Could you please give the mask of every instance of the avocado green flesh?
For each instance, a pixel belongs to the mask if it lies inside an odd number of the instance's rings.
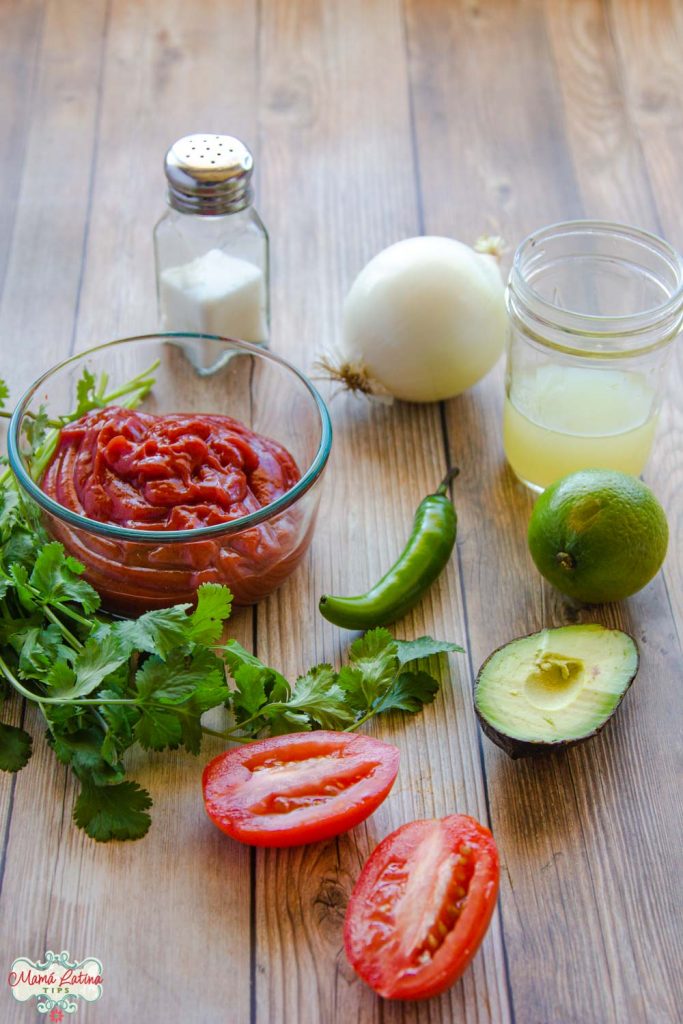
[[[638,665],[638,652],[634,640],[623,632],[592,624],[547,629],[512,641],[494,653],[483,666],[478,677],[475,702],[479,714],[495,730],[511,738],[529,742],[554,743],[579,739],[595,731],[611,716],[636,673]]]

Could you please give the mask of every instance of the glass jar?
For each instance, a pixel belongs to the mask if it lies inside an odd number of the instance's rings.
[[[525,485],[540,491],[565,474],[584,468],[611,468],[637,475],[642,472],[652,447],[663,391],[665,368],[683,321],[683,263],[678,253],[662,239],[635,228],[597,221],[575,221],[548,226],[526,238],[516,251],[506,294],[509,318],[504,423],[504,451],[514,472]]]
[[[169,209],[155,227],[154,235],[159,316],[162,330],[215,335],[267,345],[269,338],[269,252],[267,231],[253,206],[252,180],[253,155],[242,142],[230,136],[198,134],[181,138],[168,150],[165,160]]]

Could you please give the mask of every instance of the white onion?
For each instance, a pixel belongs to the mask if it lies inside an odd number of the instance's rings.
[[[439,401],[459,394],[481,379],[496,362],[504,346],[506,319],[503,283],[496,258],[490,251],[477,251],[458,241],[444,237],[427,236],[405,239],[383,250],[364,267],[350,289],[344,307],[342,347],[335,362],[328,358],[321,363],[330,375],[351,389],[416,402]]]

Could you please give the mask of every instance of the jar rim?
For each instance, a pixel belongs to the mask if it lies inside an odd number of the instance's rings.
[[[112,340],[71,355],[48,369],[25,391],[16,406],[8,424],[8,450],[9,464],[22,490],[42,508],[61,522],[85,532],[120,541],[128,541],[143,545],[162,545],[223,538],[237,534],[272,519],[297,502],[320,478],[326,466],[332,446],[332,425],[330,415],[324,400],[310,379],[292,363],[259,345],[217,335],[188,332],[164,332],[163,331]],[[298,481],[288,490],[266,505],[237,519],[213,525],[172,530],[164,529],[142,530],[92,519],[72,510],[49,496],[31,476],[22,453],[20,439],[23,420],[31,400],[45,382],[67,366],[79,364],[92,356],[115,349],[152,341],[180,341],[195,339],[222,343],[229,350],[277,365],[297,379],[309,395],[316,409],[320,430],[320,438],[315,453]]]
[[[585,219],[553,223],[531,233],[517,246],[508,282],[507,302],[510,313],[517,314],[526,324],[526,313],[535,327],[536,340],[549,346],[584,354],[596,353],[605,354],[601,347],[589,349],[585,343],[593,339],[597,344],[631,338],[634,344],[625,347],[632,355],[635,351],[652,349],[668,343],[679,331],[683,317],[683,260],[674,247],[660,237],[641,229],[615,222]],[[574,235],[620,238],[636,243],[654,254],[670,272],[674,286],[669,297],[659,304],[629,314],[605,314],[578,312],[559,305],[542,296],[528,280],[525,271],[532,253],[541,244],[556,238]],[[543,336],[544,327],[569,338],[571,344],[558,343]],[[652,338],[653,332],[668,326],[665,337]]]

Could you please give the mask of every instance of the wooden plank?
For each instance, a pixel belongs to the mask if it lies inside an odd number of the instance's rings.
[[[648,181],[651,200],[650,226],[683,253],[683,202],[678,184],[683,172],[683,117],[680,100],[683,81],[680,52],[683,35],[683,8],[677,3],[662,2],[651,8],[628,0],[617,7],[608,4],[608,22],[615,46],[620,84],[628,102],[630,123],[642,155],[643,176]],[[656,442],[656,459],[644,474],[665,507],[670,527],[669,553],[664,569],[669,598],[678,627],[680,640],[683,617],[683,515],[680,498],[683,475],[683,363],[680,337],[666,372],[666,397],[661,413]]]
[[[411,148],[403,28],[399,4],[264,3],[261,44],[262,105],[261,110],[263,208],[273,247],[274,349],[309,370],[317,354],[338,340],[342,298],[363,263],[385,245],[420,231]],[[401,747],[400,779],[387,801],[366,825],[335,841],[300,850],[256,852],[256,1020],[266,1022],[427,1021],[505,1021],[509,1019],[502,947],[497,917],[472,971],[449,993],[425,1006],[382,1003],[352,974],[340,945],[345,902],[368,852],[390,830],[411,819],[462,810],[487,820],[476,729],[466,697],[468,678],[466,660],[453,658],[437,705],[413,721],[393,720],[372,730]],[[352,637],[319,620],[317,601],[322,591],[357,592],[379,577],[403,547],[418,501],[435,486],[446,468],[438,407],[397,406],[388,410],[342,395],[331,402],[336,440],[311,557],[278,595],[258,608],[258,655],[293,676],[315,661],[339,660]],[[456,561],[422,606],[396,627],[398,634],[465,638]]]
[[[86,215],[88,174],[93,140],[94,103],[89,85],[97,79],[98,44],[104,20],[104,3],[93,3],[85,13],[76,2],[47,4],[33,87],[27,84],[27,95],[8,111],[14,118],[29,112],[26,104],[30,101],[31,120],[17,136],[17,155],[22,154],[22,163],[9,166],[16,194],[11,245],[5,259],[4,285],[0,307],[0,348],[3,374],[16,398],[35,376],[37,356],[47,365],[68,351]],[[39,906],[52,881],[51,839],[61,831],[63,817],[64,770],[55,766],[54,757],[45,747],[39,715],[30,708],[23,723],[34,737],[35,754],[29,766],[11,780],[4,775],[0,783],[3,793],[11,792],[11,816],[6,823],[0,917],[3,921],[0,950],[3,962],[10,963],[14,957],[44,945],[44,913]],[[69,155],[70,174],[56,172],[53,159],[46,160],[45,151]],[[24,1008],[10,998],[5,1017],[10,1022],[25,1017]],[[28,26],[20,19],[24,33]]]
[[[17,208],[16,198],[20,184],[29,126],[35,79],[36,58],[40,41],[45,6],[42,0],[26,0],[26,2],[0,6],[0,93],[3,97],[3,114],[0,125],[0,165],[4,168],[0,185],[0,283],[4,278]]]
[[[68,351],[73,321],[73,307],[78,293],[82,247],[88,207],[87,201],[97,104],[93,83],[97,83],[99,49],[106,8],[104,0],[83,7],[71,0],[47,5],[29,130],[25,144],[24,170],[16,192],[16,215],[0,308],[0,332],[3,369],[15,395],[36,377],[36,352],[40,353],[40,365],[48,366]]]
[[[72,273],[68,289],[57,267],[46,281],[25,265],[35,254],[25,233],[33,222],[39,186],[48,195],[45,160],[28,160],[24,183],[27,200],[18,223],[12,304],[3,310],[3,336],[20,317],[40,339],[39,361],[46,366],[59,356],[120,335],[154,329],[156,318],[151,228],[164,210],[163,154],[172,140],[209,123],[253,141],[251,113],[255,82],[255,8],[247,1],[230,5],[169,3],[162,6],[121,0],[112,4],[103,54],[97,52],[104,23],[104,4],[92,33],[93,13],[83,20],[83,5],[72,4],[72,17],[60,3],[60,20],[48,20],[46,66],[69,67],[49,57],[64,35],[70,51],[89,54],[91,79],[71,85],[70,101],[80,107],[88,96],[88,115],[80,108],[78,163],[64,177],[56,208],[43,211],[48,233],[60,230],[61,258]],[[248,850],[228,842],[206,819],[200,797],[201,767],[224,746],[219,740],[209,740],[200,758],[182,754],[134,755],[130,775],[149,788],[155,800],[151,833],[140,843],[98,845],[74,827],[70,816],[77,788],[64,770],[55,771],[54,759],[33,722],[37,753],[31,765],[18,777],[2,907],[7,962],[20,953],[38,956],[48,947],[101,958],[106,973],[103,1002],[80,1010],[85,1019],[111,1019],[112,1014],[153,1021],[175,1016],[209,1023],[228,1016],[237,1024],[249,1018],[250,863]],[[57,134],[54,71],[32,131]],[[234,614],[229,632],[250,646],[253,612],[245,609]],[[22,369],[27,380],[36,374],[36,353],[27,351]],[[36,275],[43,288],[41,309],[31,302]],[[47,324],[57,317],[61,328],[48,337]],[[23,1019],[26,1008],[12,1002],[16,1020]],[[80,199],[80,219],[76,222],[73,195]],[[63,241],[67,227],[74,241]],[[185,399],[192,403],[190,380]],[[214,725],[225,717],[217,710]]]
[[[643,668],[636,688],[606,733],[582,748],[532,764],[514,764],[484,740],[492,824],[504,858],[503,919],[516,1018],[525,1021],[673,1021],[672,966],[666,946],[678,937],[671,896],[676,869],[663,868],[676,848],[675,754],[680,726],[662,721],[662,707],[674,702],[677,650],[673,625],[661,579],[628,605],[580,615],[633,629],[643,647]],[[621,215],[643,215],[648,203],[648,185],[636,177],[638,151],[631,137],[627,146],[604,144],[628,129],[609,40],[603,28],[596,48],[585,26],[603,24],[596,5],[546,5],[547,25],[536,4],[506,4],[490,10],[462,3],[448,10],[411,4],[410,30],[416,119],[426,230],[471,239],[479,227],[472,219],[485,213],[514,242],[540,224],[573,217],[605,200],[613,179],[630,183],[633,195]],[[515,635],[576,618],[576,613],[538,581],[526,550],[525,529],[532,501],[505,466],[501,446],[502,379],[500,369],[490,379],[447,407],[449,439],[464,470],[460,483],[462,555],[469,629],[475,669],[492,649]],[[638,880],[654,871],[658,877],[646,900],[638,901]],[[485,65],[496,68],[483,90],[474,69]],[[493,183],[504,173],[509,187],[497,195]],[[447,177],[460,148],[466,153],[454,175]],[[658,969],[651,971],[652,942],[658,950]],[[450,117],[436,120],[433,111],[449,109]],[[588,110],[598,123],[585,128]],[[570,151],[563,138],[563,126],[574,146]]]
[[[591,822],[586,834],[605,834],[606,845],[588,843],[597,893],[605,894],[600,903],[602,927],[612,976],[619,979],[614,988],[616,1012],[622,1017],[633,1016],[655,1021],[678,1021],[683,1005],[683,982],[675,965],[683,950],[679,888],[683,818],[680,802],[681,715],[676,682],[680,660],[680,597],[682,520],[673,483],[682,468],[680,416],[680,363],[675,362],[662,383],[668,392],[646,477],[664,503],[672,529],[670,556],[664,571],[655,582],[617,611],[613,622],[624,621],[641,643],[643,669],[625,712],[622,733],[601,753],[598,772],[586,749],[574,751],[572,767],[583,818]],[[660,58],[631,70],[613,45],[614,30],[627,23],[634,9],[613,10],[612,22],[601,2],[547,6],[548,22],[563,89],[567,134],[575,159],[583,203],[588,213],[614,220],[632,221],[656,232],[663,233],[654,198],[660,193],[649,177],[649,166],[659,167],[659,139],[643,139],[634,129],[634,85],[624,87],[625,76],[633,76],[646,91],[672,90],[671,75],[675,67],[679,86],[683,83],[678,57],[683,39],[683,17],[676,24],[667,5],[654,5],[639,27],[638,51],[656,49]],[[643,871],[650,871],[653,895],[641,902],[636,898]],[[593,111],[593,132],[585,134],[586,109]],[[631,850],[633,834],[644,836],[635,858]],[[672,241],[680,247],[683,236],[678,223]],[[628,866],[618,872],[619,849]],[[585,95],[577,94],[577,81],[584,81]],[[662,707],[676,709],[663,717]]]

